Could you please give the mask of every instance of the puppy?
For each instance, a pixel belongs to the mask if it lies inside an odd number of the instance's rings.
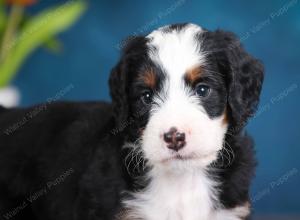
[[[255,166],[253,143],[244,131],[244,127],[257,108],[263,80],[263,67],[261,63],[246,52],[235,35],[229,32],[219,31],[208,31],[194,24],[176,24],[157,29],[148,35],[132,37],[125,44],[120,61],[112,71],[109,82],[111,91],[112,103],[97,102],[91,103],[58,103],[46,104],[24,109],[0,109],[0,213],[4,219],[33,219],[54,220],[67,219],[104,220],[108,219],[129,220],[238,220],[247,219],[250,214],[249,189]]]

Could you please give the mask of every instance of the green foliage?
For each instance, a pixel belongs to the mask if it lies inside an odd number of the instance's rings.
[[[53,37],[54,38],[48,38],[50,39],[46,40],[42,46],[48,50],[49,51],[53,53],[57,53],[56,54],[60,53],[63,49],[63,47],[62,42],[57,39]]]
[[[25,60],[34,50],[40,46],[44,45],[48,48],[52,50],[56,51],[60,49],[60,45],[58,41],[54,38],[57,34],[65,30],[73,24],[86,9],[86,4],[82,1],[71,1],[71,0],[60,6],[46,10],[40,13],[29,20],[10,43],[9,45],[5,45],[4,49],[7,50],[7,55],[1,63],[0,66],[0,87],[6,86],[15,75]]]

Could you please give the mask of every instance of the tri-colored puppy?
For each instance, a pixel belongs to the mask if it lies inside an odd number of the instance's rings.
[[[242,131],[248,119],[253,115],[258,104],[263,78],[263,68],[261,63],[246,52],[235,35],[229,32],[219,31],[208,31],[194,24],[177,24],[160,28],[145,36],[134,37],[127,41],[120,60],[110,75],[110,84],[112,103],[58,103],[50,104],[24,124],[11,132],[6,129],[21,120],[38,106],[25,109],[0,109],[0,214],[6,219],[79,220],[104,220],[108,219],[135,220],[245,220],[250,214],[249,185],[254,174],[255,162],[252,140]],[[36,199],[28,200],[34,194]]]

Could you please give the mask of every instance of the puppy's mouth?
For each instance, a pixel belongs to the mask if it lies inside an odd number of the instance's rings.
[[[188,155],[182,155],[178,153],[177,154],[170,156],[172,157],[165,158],[160,161],[163,163],[167,163],[173,161],[180,161],[184,162],[184,161],[201,160],[206,159],[212,156],[213,154],[214,153],[209,154],[197,155],[192,154]]]

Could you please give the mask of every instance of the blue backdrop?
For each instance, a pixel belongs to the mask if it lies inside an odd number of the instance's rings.
[[[248,51],[263,61],[266,71],[265,81],[259,110],[248,126],[249,133],[255,137],[259,162],[257,173],[252,189],[252,198],[256,213],[300,213],[300,192],[299,188],[300,150],[299,142],[300,134],[300,84],[300,2],[296,0],[258,1],[240,1],[236,0],[226,1],[173,0],[161,1],[102,1],[90,0],[88,12],[70,30],[59,36],[65,46],[62,53],[58,55],[49,54],[46,50],[41,49],[34,53],[19,72],[18,76],[13,83],[21,90],[22,96],[21,105],[25,106],[45,101],[49,98],[55,97],[57,93],[68,88],[61,100],[109,100],[108,87],[107,82],[110,70],[117,61],[119,56],[120,41],[129,35],[145,34],[162,25],[178,22],[192,22],[212,30],[220,28],[232,31],[238,34]],[[32,13],[47,6],[65,2],[53,0],[40,0],[39,4],[29,9]]]

